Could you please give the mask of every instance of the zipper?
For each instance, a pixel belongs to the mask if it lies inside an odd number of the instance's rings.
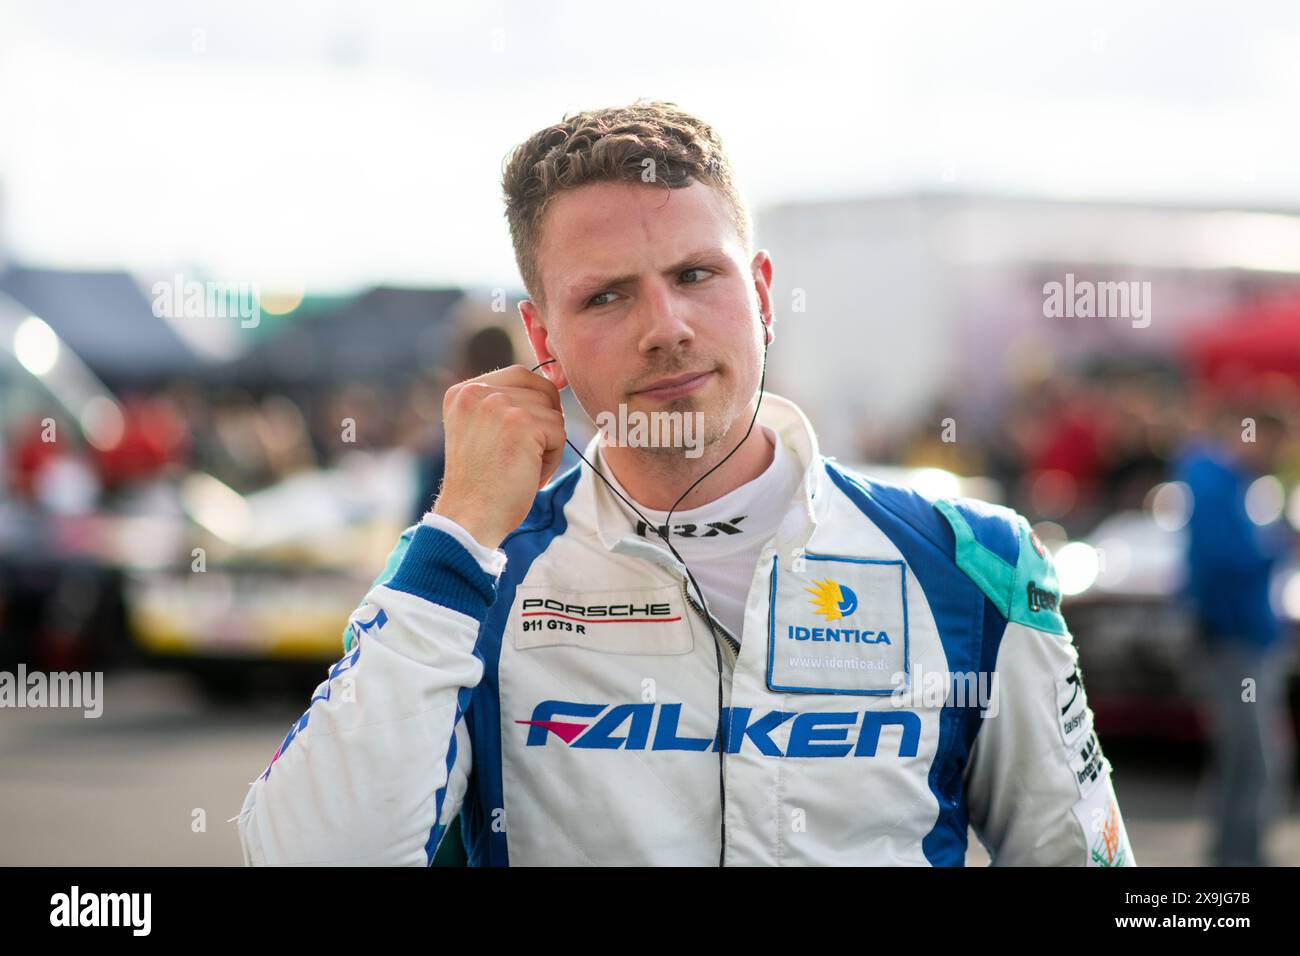
[[[707,623],[711,622],[723,639],[722,643],[729,653],[733,669],[737,662],[740,648],[740,644],[731,635],[723,625],[710,615],[706,614],[704,610],[691,596],[689,592],[689,582],[687,578],[683,578],[681,583],[684,597],[686,601]]]

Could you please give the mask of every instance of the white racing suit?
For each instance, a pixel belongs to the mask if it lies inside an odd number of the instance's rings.
[[[540,491],[527,519],[503,542],[505,570],[494,577],[453,535],[425,524],[406,531],[380,579],[350,621],[345,651],[248,794],[237,822],[247,864],[428,864],[457,814],[471,865],[717,865],[720,850],[719,739],[725,740],[726,863],[738,865],[962,865],[971,824],[996,865],[1134,865],[1134,860],[1059,604],[1055,572],[1024,518],[1008,509],[966,499],[936,500],[850,472],[819,453],[810,423],[793,403],[767,393],[759,415],[803,465],[803,481],[752,573],[741,636],[719,631],[725,708],[719,721],[715,641],[680,566],[661,545],[638,535],[602,481],[580,464]]]

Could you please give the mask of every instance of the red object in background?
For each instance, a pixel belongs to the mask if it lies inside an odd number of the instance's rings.
[[[1061,471],[1071,476],[1081,485],[1089,485],[1095,480],[1099,469],[1099,425],[1079,403],[1072,403],[1062,419],[1052,424],[1047,441],[1033,456],[1029,464],[1032,472]]]
[[[1204,382],[1220,388],[1235,389],[1246,387],[1262,376],[1283,375],[1300,385],[1300,291],[1287,294],[1270,296],[1229,312],[1217,323],[1190,336],[1184,352],[1188,366],[1195,376]]]
[[[188,453],[188,434],[182,417],[170,403],[161,399],[137,399],[129,399],[123,406],[124,427],[121,439],[114,447],[96,452],[99,470],[105,485],[112,487],[150,476],[170,464],[182,462]]]
[[[12,483],[16,493],[29,497],[33,494],[37,475],[60,453],[57,443],[44,440],[45,428],[39,421],[34,421],[30,427],[20,432],[14,443],[14,452],[11,468]]]

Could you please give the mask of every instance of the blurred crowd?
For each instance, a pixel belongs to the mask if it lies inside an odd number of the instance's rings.
[[[344,455],[360,450],[407,448],[420,464],[418,500],[410,504],[414,515],[431,500],[441,474],[441,397],[451,383],[516,361],[515,344],[506,330],[491,325],[464,335],[459,351],[439,367],[385,379],[241,387],[174,381],[121,397],[122,435],[112,447],[96,449],[81,440],[49,442],[41,415],[5,419],[3,482],[8,494],[66,512],[109,506],[135,483],[197,470],[208,473],[242,494],[266,487],[304,470],[334,467]],[[883,440],[863,445],[859,461],[935,468],[993,479],[1006,502],[1035,521],[1055,521],[1073,536],[1086,533],[1108,514],[1143,507],[1153,487],[1168,478],[1177,449],[1205,427],[1225,402],[1223,395],[1202,389],[1171,368],[1132,370],[1101,367],[1023,381],[995,417],[971,423],[956,395],[939,398],[927,414]],[[1238,396],[1229,403],[1245,417],[1258,408],[1290,419],[1300,404],[1295,381],[1282,381],[1258,396]],[[1278,456],[1279,476],[1288,487],[1300,480],[1300,430],[1292,428]],[[58,421],[61,435],[77,434],[69,421]]]
[[[1173,369],[1130,371],[1099,369],[1088,372],[1066,373],[1022,383],[995,422],[958,433],[958,441],[946,441],[942,422],[947,418],[966,426],[957,398],[936,401],[933,410],[897,441],[866,449],[867,460],[946,469],[960,475],[981,475],[994,479],[1004,491],[1005,503],[1033,519],[1056,522],[1073,535],[1084,535],[1108,514],[1147,507],[1152,489],[1170,478],[1178,450],[1197,435],[1215,427],[1214,422],[1225,412],[1237,421],[1261,414],[1287,419],[1291,425],[1278,456],[1277,475],[1289,488],[1300,482],[1300,431],[1292,420],[1300,406],[1300,391],[1294,381],[1278,380],[1269,388],[1227,395],[1186,380]]]
[[[52,442],[45,412],[6,421],[4,486],[7,494],[57,512],[77,512],[110,507],[139,483],[180,477],[192,469],[208,473],[241,494],[264,488],[305,470],[334,467],[348,452],[404,447],[425,453],[438,445],[443,381],[438,373],[394,383],[353,382],[297,391],[224,387],[207,389],[185,382],[164,383],[154,391],[129,394],[121,400],[121,436],[109,447],[99,449],[83,439],[70,417],[54,417]],[[70,471],[78,472],[77,494],[67,493]]]

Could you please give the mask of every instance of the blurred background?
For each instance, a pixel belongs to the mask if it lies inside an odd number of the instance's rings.
[[[1206,776],[1216,757],[1259,743],[1275,785],[1263,862],[1300,864],[1292,740],[1300,688],[1294,642],[1300,623],[1300,431],[1300,10],[1288,3],[999,5],[665,4],[619,11],[595,4],[135,2],[110,6],[0,2],[0,670],[104,671],[106,708],[96,721],[69,710],[0,709],[0,864],[239,863],[232,816],[340,647],[342,628],[401,531],[427,507],[439,479],[441,393],[452,381],[530,356],[518,322],[519,283],[499,196],[506,151],[564,113],[651,97],[679,103],[720,131],[755,214],[757,243],[773,254],[777,330],[767,383],[810,415],[827,454],[878,477],[1004,503],[1024,512],[1058,564],[1064,604],[1139,863],[1210,864],[1223,795]],[[1273,699],[1254,730],[1225,731],[1203,666],[1217,648],[1207,607],[1246,606],[1253,594],[1255,667],[1267,667]],[[1120,309],[1052,308],[1051,285],[1124,291]],[[1236,524],[1199,527],[1200,481],[1215,489]],[[575,403],[567,416],[578,445],[592,430]],[[1239,590],[1204,586],[1211,580],[1245,569]]]

